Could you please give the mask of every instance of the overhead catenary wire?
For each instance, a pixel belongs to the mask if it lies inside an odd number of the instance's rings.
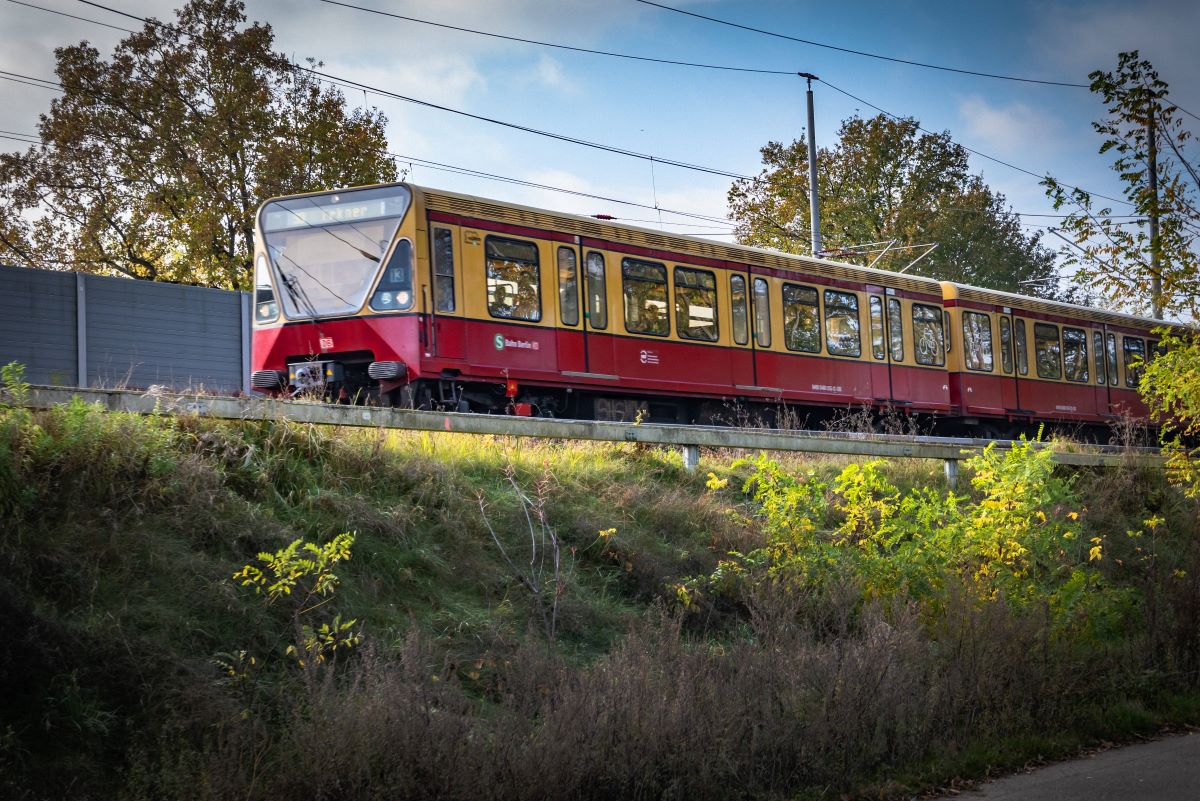
[[[471,176],[536,189],[596,200],[703,221],[727,225],[733,221],[729,219],[674,209],[551,185],[497,174],[475,169],[388,151],[380,151],[381,154],[401,163],[415,163],[426,168]],[[36,135],[13,131],[0,132],[0,137],[29,144],[43,144]],[[689,224],[666,220],[662,224],[683,227]]]
[[[446,112],[578,145],[648,161],[654,161],[676,167],[760,184],[763,179],[729,171],[651,155],[539,129],[484,116],[410,97],[366,84],[293,64],[296,69],[310,73],[328,82]],[[963,146],[969,152],[998,164],[1042,180],[1048,176],[1043,175],[973,149]],[[163,26],[164,23],[134,15],[91,0],[76,1],[148,24]],[[835,90],[894,119],[903,119],[822,79],[818,79]],[[1096,193],[1089,193],[1095,196],[1132,206],[1126,201]],[[1081,188],[1065,182],[1060,182],[1064,186],[1074,189]],[[933,133],[924,128],[920,128],[923,132]]]
[[[86,22],[115,30],[126,32],[132,34],[136,32],[126,28],[71,14],[67,12],[59,11],[19,0],[7,0],[14,4],[52,13],[80,21]]]
[[[761,178],[742,175],[733,172],[651,155],[507,122],[420,100],[320,71],[294,65],[296,69],[311,73],[319,79],[330,83],[408,102],[531,133],[626,156],[721,176],[756,183],[762,182]],[[91,0],[78,0],[84,4],[149,24],[164,26],[164,23],[134,15]],[[1045,176],[964,146],[968,152],[1041,180]],[[893,114],[824,80],[831,88],[888,116],[899,119],[898,115]],[[1130,205],[1127,201],[1094,193],[1098,197]],[[797,235],[776,222],[772,223],[793,238]],[[20,4],[55,13],[63,13],[25,3]],[[96,21],[67,15],[88,22]],[[1080,188],[1066,183],[1062,184],[1070,188]],[[608,197],[611,202],[625,203]],[[919,128],[927,133],[933,133],[926,129]]]
[[[344,86],[421,106],[536,135],[632,158],[655,162],[693,171],[741,180],[758,180],[753,177],[731,171],[638,152],[631,150],[502,120],[411,97],[367,84],[327,73],[311,68],[293,64],[295,69]],[[76,0],[81,3],[141,21],[146,24],[169,27],[159,21],[134,15],[91,0]]]
[[[835,45],[780,33],[674,7],[649,0],[636,0],[637,2],[671,12],[727,26],[776,38],[850,54],[923,68],[1002,80],[1063,87],[1088,89],[1090,85],[1081,83],[1030,78],[946,66],[889,56]]]
[[[969,153],[1041,180],[1048,178],[1049,174],[1041,174],[960,144],[956,143]],[[825,79],[817,79],[822,83],[834,90],[891,118],[897,120],[907,119],[882,108],[833,84]],[[1135,205],[1129,201],[1093,192],[1088,192],[1090,195],[1130,206]],[[1058,181],[1061,185],[1071,189],[1078,189],[1085,192],[1082,188],[1062,181]],[[917,125],[918,130],[931,135],[938,135],[937,133],[921,126]]]
[[[502,34],[432,21],[335,0],[317,0],[323,3],[424,25],[481,36],[563,50],[630,60],[705,69],[784,76],[795,76],[799,73],[795,70],[781,70],[701,63],[660,58],[580,47]]]

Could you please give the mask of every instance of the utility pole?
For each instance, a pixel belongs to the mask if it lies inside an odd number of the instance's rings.
[[[1149,214],[1151,276],[1152,314],[1155,319],[1163,319],[1163,310],[1161,276],[1161,245],[1159,235],[1159,205],[1158,192],[1156,126],[1154,100],[1153,96],[1148,96],[1147,132],[1148,144],[1148,180],[1151,199]]]
[[[819,223],[819,210],[817,172],[817,153],[815,137],[813,80],[820,80],[817,76],[810,73],[800,72],[799,76],[807,80],[807,127],[810,193],[810,210],[812,255],[818,256],[822,250]]]

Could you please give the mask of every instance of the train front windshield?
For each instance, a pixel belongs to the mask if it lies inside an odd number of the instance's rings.
[[[397,230],[411,203],[411,190],[402,186],[389,186],[273,201],[264,205],[260,218],[265,244],[285,313],[292,319],[352,314],[362,307],[396,235]],[[411,305],[411,264],[397,264],[398,259],[411,261],[411,249],[406,241],[399,243],[389,260],[387,281],[391,309]]]

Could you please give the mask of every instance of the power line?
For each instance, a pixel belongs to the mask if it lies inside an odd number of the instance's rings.
[[[47,8],[19,0],[8,0],[8,2],[27,7],[56,14],[73,19],[90,23],[108,28],[133,34],[135,31],[106,23]]]
[[[958,144],[968,152],[985,159],[1033,177],[1040,181],[1050,176],[1040,174],[977,150]],[[895,120],[905,119],[884,109],[837,86],[824,79],[818,79],[822,83],[842,94],[879,112]],[[1135,205],[1128,201],[1089,191],[1090,195],[1130,206]],[[1062,185],[1069,188],[1087,192],[1075,185],[1059,181]],[[939,135],[934,132],[917,125],[918,130],[931,135]],[[637,0],[641,3],[645,0]]]
[[[363,91],[425,107],[556,140],[615,154],[703,173],[741,180],[757,181],[757,179],[739,173],[652,155],[552,132],[477,114],[400,94],[366,84],[297,65],[293,65],[295,69]],[[79,2],[151,24],[163,26],[161,23],[120,11],[90,0],[76,0]]]
[[[63,91],[60,87],[53,85],[46,85],[50,82],[34,82],[41,79],[24,80],[23,76],[17,77],[10,77],[18,74],[12,73],[6,73],[0,70],[0,80],[5,80],[16,83],[32,86],[39,88],[55,91]]]
[[[898,58],[829,44],[779,33],[689,11],[646,0],[636,0],[643,4],[687,16],[743,30],[790,41],[856,55],[897,63],[937,70],[990,78],[1037,84],[1089,89],[1088,84],[1027,78],[951,67]]]
[[[484,122],[610,153],[714,175],[743,180],[758,181],[753,177],[721,169],[703,166],[643,153],[544,130],[472,113],[435,103],[414,98],[316,70],[295,65],[296,69],[364,91],[417,105],[442,111]]]
[[[387,151],[380,151],[381,154],[402,163],[417,164],[425,168],[444,171],[542,190],[549,191],[611,203],[693,219],[727,225],[732,221],[728,219],[667,208],[591,193],[511,177],[460,166]],[[0,137],[33,144],[42,144],[36,135],[13,131],[0,131]],[[687,224],[667,220],[664,224],[678,226],[687,226]]]
[[[761,183],[762,179],[728,171],[655,156],[555,133],[480,115],[414,98],[298,65],[294,65],[296,69],[315,75],[326,80],[359,90],[451,113],[469,118],[611,153],[733,179]],[[960,145],[968,152],[1001,165],[1041,180],[1048,177],[968,147]],[[817,79],[831,88],[894,119],[903,119],[883,109],[838,87],[823,79]],[[91,0],[77,0],[79,2],[151,24],[150,20],[117,10]],[[1097,193],[1088,193],[1097,197],[1132,206],[1130,202]],[[932,135],[938,134],[918,126],[919,130]],[[1079,187],[1063,182],[1064,186],[1075,189]],[[648,0],[637,0],[652,5],[659,5]],[[659,6],[669,10],[678,10],[665,6]],[[685,14],[694,15],[690,12],[679,11]]]
[[[799,73],[794,70],[776,70],[689,62],[592,49],[524,38],[431,21],[334,0],[318,0],[324,3],[439,28],[521,43],[576,52],[647,62],[706,69],[786,76],[795,76]]]
[[[1162,100],[1174,108],[1200,121],[1200,116],[1180,106],[1173,101],[1166,100],[1166,98],[1162,98]]]
[[[728,171],[655,156],[505,121],[414,98],[298,65],[292,65],[297,69],[311,74],[331,83],[390,98],[561,141],[629,157],[709,174],[757,183],[761,183],[762,179]],[[1040,174],[965,146],[960,145],[968,152],[1041,180],[1047,177]],[[79,2],[149,24],[163,26],[163,23],[118,10],[92,0],[78,0]],[[822,79],[818,79],[839,93],[895,119],[902,119],[897,115],[893,114]],[[1092,192],[1094,196],[1129,205],[1134,205],[1127,201]],[[932,131],[918,126],[919,130],[934,135]],[[1080,189],[1074,185],[1063,183],[1067,188]],[[646,0],[638,0],[652,5],[659,5]],[[669,10],[676,10],[666,6],[660,6]]]
[[[11,140],[27,144],[40,144],[40,140],[25,138],[24,135],[16,135],[5,132],[0,132],[0,138]]]

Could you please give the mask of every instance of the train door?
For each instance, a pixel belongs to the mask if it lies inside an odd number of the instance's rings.
[[[1104,375],[1106,379],[1102,398],[1098,398],[1097,408],[1100,413],[1109,416],[1119,415],[1120,412],[1112,391],[1120,385],[1120,378],[1117,353],[1117,338],[1115,333],[1110,331],[1106,324],[1103,328],[1104,355],[1105,369]]]
[[[915,358],[915,354],[906,356],[906,339],[904,333],[904,317],[902,300],[889,294],[885,299],[885,324],[887,335],[887,351],[889,399],[894,403],[909,404],[914,400],[912,396],[909,368],[905,366],[906,358],[910,360]]]
[[[867,297],[871,355],[870,382],[874,401],[878,404],[892,404],[895,398],[892,392],[892,381],[891,376],[892,368],[890,355],[886,346],[885,302],[883,296],[873,291]]]
[[[749,308],[750,304],[749,298],[750,286],[748,276],[742,272],[730,272],[729,276],[731,336],[734,346],[730,351],[731,382],[734,387],[745,386],[757,386],[755,371],[754,338],[750,336],[751,325]]]
[[[1003,378],[1000,383],[1001,405],[1009,415],[1021,414],[1020,390],[1015,361],[1014,339],[1015,324],[1010,308],[1005,307],[998,317],[1000,352],[1000,368]]]
[[[465,324],[462,310],[463,302],[461,280],[461,241],[458,227],[430,224],[430,283],[432,297],[421,298],[428,312],[425,335],[427,352],[435,358],[463,359],[465,354]]]
[[[767,278],[754,275],[751,279],[752,341],[752,372],[753,380],[746,386],[755,387],[771,386],[773,382],[778,382],[778,377],[770,362],[772,358],[769,350],[772,344],[772,317],[770,284]],[[776,388],[783,387],[781,381]]]
[[[555,330],[558,371],[569,374],[586,371],[585,338],[582,322],[583,316],[581,309],[586,309],[586,300],[581,306],[581,300],[584,296],[584,289],[581,285],[579,245],[558,244],[555,249],[558,325]]]
[[[1096,379],[1093,384],[1096,389],[1096,414],[1102,417],[1109,416],[1109,370],[1108,361],[1104,356],[1104,329],[1093,329],[1091,333],[1092,363],[1093,374]]]
[[[585,247],[581,282],[583,318],[581,342],[583,354],[583,377],[595,377],[610,380],[616,375],[614,361],[613,321],[610,317],[610,295],[609,266],[604,252],[594,247]]]

